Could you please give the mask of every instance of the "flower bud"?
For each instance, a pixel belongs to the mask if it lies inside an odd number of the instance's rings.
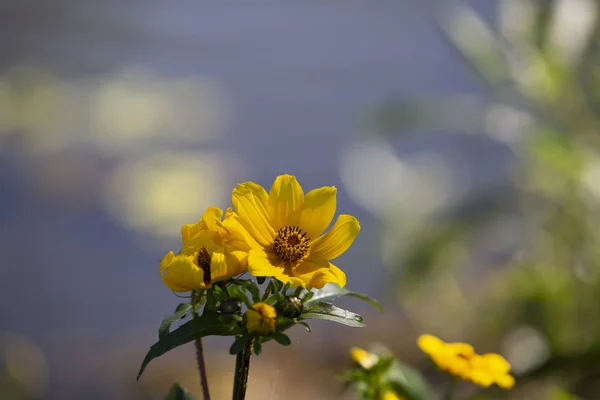
[[[227,298],[226,300],[220,303],[219,309],[219,313],[228,315],[229,314],[233,314],[240,311],[241,309],[241,303],[238,299],[232,298]]]
[[[298,297],[292,296],[276,302],[276,308],[280,314],[285,316],[289,318],[294,318],[298,317],[302,313],[303,305],[301,301]]]
[[[263,302],[257,302],[252,307],[247,310],[244,316],[244,324],[249,332],[262,336],[267,336],[275,331],[276,320],[277,314],[275,308],[272,306]]]

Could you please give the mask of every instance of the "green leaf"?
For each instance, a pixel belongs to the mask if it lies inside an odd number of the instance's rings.
[[[307,323],[303,321],[298,321],[297,323],[303,326],[308,332],[312,332],[312,330],[311,326]]]
[[[178,383],[174,383],[176,384],[173,384],[165,400],[194,400],[194,399],[189,392]]]
[[[234,327],[221,324],[218,320],[217,315],[213,314],[205,314],[182,325],[178,328],[160,338],[158,342],[152,345],[143,361],[138,374],[137,379],[138,381],[147,366],[152,360],[175,348],[199,338],[210,335],[225,336],[234,335],[238,330]]]
[[[176,312],[162,321],[159,327],[158,335],[160,339],[161,338],[168,334],[170,330],[171,325],[175,322],[185,317],[188,312],[192,309],[192,305],[188,303],[182,303],[176,308]]]
[[[253,303],[256,303],[261,301],[260,294],[260,290],[257,285],[253,282],[250,282],[247,287],[247,288],[250,292],[252,296],[252,299]]]
[[[266,277],[256,277],[256,280],[259,285],[261,285],[266,281]]]
[[[352,291],[344,288],[340,288],[337,284],[333,283],[329,283],[321,289],[315,289],[311,291],[315,294],[311,298],[304,303],[309,304],[313,302],[320,302],[331,303],[336,299],[340,297],[347,296],[355,297],[367,302],[373,305],[379,309],[379,311],[383,311],[383,309],[379,302],[363,294]]]
[[[291,345],[291,341],[288,335],[285,334],[280,332],[274,332],[272,336],[277,342],[284,346],[288,346]]]
[[[253,349],[255,354],[259,356],[262,351],[262,345],[259,340],[255,340],[253,344]]]
[[[336,307],[329,303],[319,302],[311,302],[304,305],[304,310],[299,319],[306,320],[310,319],[327,320],[353,327],[363,327],[367,326],[362,323],[363,319],[360,315],[347,310]]]
[[[428,400],[432,398],[433,391],[428,384],[419,371],[407,365],[395,360],[384,376],[384,380],[392,385],[397,393],[407,400]]]
[[[236,340],[231,346],[229,350],[230,355],[235,355],[239,353],[243,350],[249,339],[249,338],[245,336]]]

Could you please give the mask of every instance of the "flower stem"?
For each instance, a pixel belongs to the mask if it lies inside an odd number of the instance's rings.
[[[454,398],[454,392],[456,385],[456,378],[452,377],[449,384],[447,394],[446,392],[445,400],[453,400]]]
[[[210,396],[207,376],[206,371],[206,364],[204,358],[203,343],[202,338],[195,339],[196,354],[201,383],[202,391],[204,400],[210,400]]]
[[[244,400],[246,392],[249,372],[250,360],[252,353],[253,340],[249,340],[244,347],[242,351],[237,354],[236,359],[233,394],[233,400]]]
[[[202,338],[195,339],[196,355],[197,362],[200,378],[202,391],[204,400],[210,400],[210,395],[207,376],[206,368],[206,364],[204,356],[203,342]],[[192,304],[194,308],[193,315],[194,318],[198,318],[198,314],[195,310],[195,307],[202,304],[204,302],[204,298],[202,296],[203,293],[199,291],[194,291],[192,294]]]

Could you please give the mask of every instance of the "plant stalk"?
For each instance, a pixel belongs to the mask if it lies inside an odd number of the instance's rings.
[[[202,338],[195,339],[196,355],[197,361],[200,377],[203,396],[204,400],[210,400],[210,396],[207,376],[206,369],[206,365],[204,357],[203,343]]]
[[[237,354],[236,359],[233,394],[233,400],[244,400],[246,393],[249,372],[250,360],[252,354],[253,340],[249,340],[246,344],[241,352]]]

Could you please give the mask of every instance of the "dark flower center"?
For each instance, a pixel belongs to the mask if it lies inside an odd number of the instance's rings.
[[[204,271],[203,277],[203,281],[205,285],[210,284],[211,280],[211,271],[210,267],[211,261],[211,257],[205,247],[202,247],[199,251],[197,260],[198,266]]]
[[[273,245],[274,252],[284,261],[290,263],[295,263],[303,259],[307,254],[310,248],[309,243],[310,240],[306,237],[306,233],[297,227],[283,227],[277,233]]]

